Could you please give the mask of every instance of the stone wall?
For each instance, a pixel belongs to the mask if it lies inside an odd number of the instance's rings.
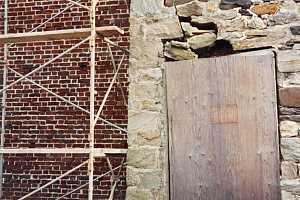
[[[168,189],[168,166],[167,155],[168,151],[166,115],[163,75],[163,68],[162,64],[164,63],[162,39],[168,39],[178,37],[182,37],[182,32],[174,8],[168,8],[164,7],[163,0],[131,0],[130,35],[130,49],[131,53],[130,58],[129,77],[130,81],[129,92],[128,147],[128,153],[127,182],[128,186],[127,193],[127,199],[132,200],[140,200],[167,199]]]
[[[168,160],[166,112],[163,67],[164,62],[230,54],[243,51],[272,48],[277,52],[279,100],[280,104],[279,114],[280,120],[282,162],[281,166],[283,199],[300,199],[300,177],[299,173],[300,159],[300,44],[300,3],[295,0],[237,0],[233,1],[227,0],[173,0],[173,7],[164,7],[163,0],[132,0],[130,22],[131,42],[129,102],[129,128],[128,143],[129,147],[127,175],[128,186],[127,193],[127,199],[166,199],[168,195]],[[168,0],[169,6],[172,0]]]

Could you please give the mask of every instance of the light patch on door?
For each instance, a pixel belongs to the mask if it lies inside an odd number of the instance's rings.
[[[213,124],[220,124],[233,123],[237,123],[238,121],[238,112],[237,105],[235,104],[230,104],[226,105],[219,105],[210,107],[210,122]]]

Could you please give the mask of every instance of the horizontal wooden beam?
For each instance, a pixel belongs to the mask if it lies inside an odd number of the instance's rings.
[[[16,148],[12,149],[8,148],[4,148],[0,149],[0,154],[89,154],[90,152],[91,151],[87,148]],[[127,153],[127,149],[121,149],[103,148],[94,148],[94,150],[95,156],[99,157],[104,156],[107,154],[125,154]]]
[[[75,39],[90,36],[91,32],[91,28],[83,28],[81,29],[68,29],[64,30],[48,31],[40,32],[20,33],[12,34],[0,35],[0,44],[9,43],[27,42],[32,41],[43,41],[48,40],[69,39]],[[124,34],[123,30],[116,26],[107,26],[103,27],[98,27],[97,26],[96,31],[99,37],[106,37],[108,36]]]

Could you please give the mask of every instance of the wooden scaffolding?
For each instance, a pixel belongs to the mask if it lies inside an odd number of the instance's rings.
[[[106,154],[127,154],[127,149],[94,148],[94,142],[95,126],[99,120],[127,134],[127,130],[111,122],[100,117],[102,111],[106,101],[114,84],[117,80],[118,73],[126,54],[129,53],[127,49],[120,47],[106,37],[111,36],[124,34],[123,30],[116,26],[96,27],[96,8],[99,0],[90,0],[91,6],[86,6],[80,3],[80,1],[67,0],[69,3],[66,8],[51,17],[28,33],[8,34],[8,0],[4,0],[4,35],[0,35],[0,44],[4,44],[4,60],[0,61],[4,66],[3,73],[4,79],[3,87],[0,91],[3,95],[2,102],[2,119],[0,153],[0,180],[2,180],[3,162],[3,154],[61,154],[89,154],[89,159],[58,177],[52,180],[46,184],[38,188],[19,199],[22,200],[27,198],[66,176],[85,165],[88,165],[88,171],[89,181],[85,184],[65,194],[57,199],[61,199],[88,185],[88,200],[93,200],[93,182],[107,175],[111,174],[113,182],[111,186],[111,190],[109,200],[112,200],[118,180],[114,171],[119,170],[126,163],[122,162],[118,167],[113,168]],[[5,118],[6,90],[23,80],[25,80],[37,86],[58,98],[68,104],[88,114],[90,119],[89,140],[89,148],[32,148],[12,149],[4,148]],[[90,109],[87,110],[76,104],[70,101],[66,98],[55,93],[31,79],[29,77],[46,66],[47,66],[73,50],[89,40],[90,58]],[[81,41],[52,59],[36,68],[25,75],[23,75],[8,67],[8,53],[9,47],[18,42],[54,40],[61,39],[73,39],[75,38],[86,38]],[[114,69],[114,75],[105,94],[104,98],[96,114],[95,113],[95,72],[96,50],[96,38],[102,38],[107,44],[110,56]],[[90,17],[90,28],[74,29],[52,31],[36,32],[35,31],[61,14],[74,6],[78,6],[89,11]],[[94,177],[94,161],[95,157],[106,157],[110,171],[98,176]],[[118,47],[123,53],[122,59],[117,66],[110,46]],[[9,70],[20,77],[9,85],[5,82]],[[0,185],[0,196],[2,193],[2,185]]]

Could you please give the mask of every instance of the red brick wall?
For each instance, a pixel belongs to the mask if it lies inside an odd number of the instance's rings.
[[[7,91],[7,105],[5,147],[54,148],[88,147],[89,115],[63,102],[54,96],[27,82],[23,81]],[[17,199],[36,188],[76,166],[87,159],[86,155],[19,155],[4,156],[4,181],[3,185],[4,199]],[[38,83],[58,94],[65,97],[89,111],[89,45],[85,43],[75,50],[36,73],[30,77]],[[24,43],[19,43],[10,48],[9,66],[24,75],[81,40],[58,40],[56,41],[44,41]],[[58,1],[38,0],[9,0],[9,33],[27,32],[66,6],[67,2],[63,0]],[[122,47],[128,48],[129,6],[130,2],[126,0],[100,0],[97,11],[97,26],[116,25],[123,28],[126,32],[125,36],[110,37]],[[99,38],[97,42],[96,83],[96,110],[99,106],[113,76],[113,67],[105,44]],[[53,199],[87,182],[88,178],[86,166],[50,186],[28,199]],[[120,88],[115,85],[110,94],[103,111],[102,117],[122,127],[127,128],[127,108],[124,102]],[[73,28],[89,27],[89,16],[87,11],[75,6],[38,31],[55,30]],[[95,147],[116,148],[127,148],[127,136],[109,125],[101,123],[96,126]],[[103,199],[108,197],[110,188],[109,175],[95,183],[95,199]],[[125,60],[120,71],[119,80],[127,98],[128,74],[128,56]],[[99,175],[109,170],[105,159],[96,159],[95,173]],[[124,199],[126,187],[125,178],[123,177],[116,191],[116,199]],[[87,186],[86,188],[65,199],[87,199]],[[119,165],[124,156],[120,155],[111,157],[114,167]],[[122,52],[113,47],[113,53],[118,63],[122,56]],[[19,77],[10,72],[8,78],[8,85]],[[88,5],[89,0],[83,0],[83,4]],[[125,168],[121,174],[125,176]],[[0,5],[3,5],[3,0],[0,0]],[[2,22],[0,28],[3,33]]]

